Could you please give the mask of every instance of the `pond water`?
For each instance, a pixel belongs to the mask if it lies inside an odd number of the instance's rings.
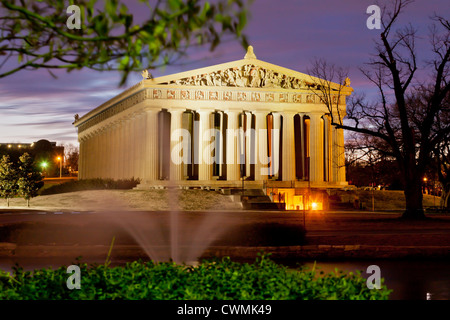
[[[391,300],[450,300],[450,260],[366,260],[356,261],[318,261],[315,266],[326,273],[335,271],[335,268],[347,272],[359,270],[365,278],[369,277],[371,274],[366,273],[368,266],[372,265],[376,265],[380,267],[381,275],[385,284],[388,288],[393,290],[389,298]],[[301,263],[308,268],[312,268],[314,262]]]

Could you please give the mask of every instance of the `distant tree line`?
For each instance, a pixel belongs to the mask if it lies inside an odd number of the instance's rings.
[[[37,167],[35,166],[33,158],[28,153],[24,153],[17,162],[13,162],[7,154],[3,156],[0,161],[0,197],[6,199],[7,205],[9,208],[9,199],[19,196],[26,199],[28,208],[30,199],[36,196],[39,190],[44,185],[42,176]]]

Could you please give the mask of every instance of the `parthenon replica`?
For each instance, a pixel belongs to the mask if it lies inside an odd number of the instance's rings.
[[[250,46],[244,59],[151,79],[146,71],[142,72],[143,80],[91,111],[75,120],[80,145],[79,168],[79,179],[102,178],[123,179],[140,178],[139,188],[166,187],[240,187],[244,179],[248,188],[261,188],[268,184],[277,187],[301,188],[307,186],[318,188],[342,187],[346,185],[343,130],[332,127],[330,111],[323,102],[311,76],[262,61],[257,59]],[[346,104],[345,100],[354,90],[347,84],[341,86],[340,95],[336,96],[340,118],[345,115]]]

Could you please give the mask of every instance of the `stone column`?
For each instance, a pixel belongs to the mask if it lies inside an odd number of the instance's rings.
[[[130,159],[129,164],[130,168],[129,173],[129,178],[136,178],[135,174],[136,172],[136,165],[137,133],[136,135],[137,129],[137,116],[138,115],[134,114],[130,117],[129,124],[129,132],[130,136],[129,143],[129,149]]]
[[[115,179],[116,179],[115,163],[116,159],[116,153],[115,149],[117,141],[116,140],[116,126],[115,122],[110,124],[109,145],[110,153],[109,164],[110,162],[109,169],[109,174],[110,178]]]
[[[95,150],[94,145],[94,135],[92,132],[89,134],[88,143],[88,155],[87,160],[88,158],[87,174],[87,178],[93,178],[94,163],[93,161],[95,154],[94,155]]]
[[[332,149],[332,143],[330,142],[332,138],[331,135],[331,128],[330,121],[331,121],[328,115],[323,115],[324,121],[324,153],[324,167],[325,165],[324,172],[325,176],[324,177],[324,181],[332,181],[331,165]]]
[[[137,114],[134,120],[135,132],[135,137],[134,164],[134,177],[135,179],[140,178],[142,178],[141,172],[142,150],[142,144],[143,146],[142,139],[143,115],[144,114],[140,113],[138,114]]]
[[[89,142],[89,134],[87,134],[84,136],[84,140],[83,144],[84,144],[83,150],[84,154],[83,161],[83,179],[87,179],[89,175],[89,151],[90,147]]]
[[[102,127],[99,132],[98,139],[98,150],[99,154],[98,163],[99,166],[98,171],[98,176],[101,178],[105,178],[106,155],[106,147],[105,140],[106,128]]]
[[[211,110],[199,110],[198,113],[200,118],[199,125],[198,150],[199,176],[199,180],[208,181],[212,179],[212,164],[210,163],[211,151],[210,146],[211,142],[207,130],[211,129],[210,128],[210,118]]]
[[[111,126],[107,125],[104,130],[103,140],[104,148],[104,163],[103,174],[103,178],[111,178],[109,169],[111,160],[110,149],[110,127]]]
[[[295,112],[282,112],[283,121],[282,130],[282,181],[291,181],[296,180],[295,169],[295,145],[294,120]]]
[[[304,129],[305,131],[304,124],[304,114],[300,112],[299,117],[300,121],[299,125],[300,131],[300,145],[301,151],[300,149],[301,165],[301,171],[302,173],[300,178],[303,179],[305,178],[305,167],[306,169],[305,160],[305,143],[304,134],[305,136]]]
[[[279,178],[280,174],[280,169],[281,165],[279,159],[280,152],[281,134],[281,114],[279,113],[274,112],[272,113],[273,117],[273,121],[272,144],[272,156],[271,165],[272,169],[271,170],[274,177]]]
[[[226,155],[227,177],[227,181],[239,181],[240,179],[238,159],[238,151],[237,149],[238,145],[237,141],[238,135],[237,136],[238,124],[238,111],[226,111],[227,115],[227,129],[226,136],[227,134],[226,145]]]
[[[255,181],[267,180],[268,171],[267,167],[269,162],[267,147],[267,122],[266,117],[269,112],[263,111],[255,111],[255,136],[256,140],[255,161]]]
[[[338,160],[339,158],[339,176],[337,181],[341,182],[345,182],[346,181],[345,160],[344,139],[344,130],[342,129],[337,129],[337,132],[339,145],[338,149],[339,155]]]
[[[97,167],[96,163],[97,159],[97,132],[93,132],[91,137],[90,160],[90,176],[89,176],[91,179],[96,177],[96,171]]]
[[[121,170],[120,171],[120,179],[125,179],[127,175],[126,169],[127,169],[128,154],[127,145],[127,121],[126,119],[122,119],[121,124],[120,154],[120,158],[119,165]]]
[[[121,133],[122,128],[122,124],[121,120],[117,120],[115,123],[115,129],[114,150],[115,157],[114,162],[114,176],[116,180],[121,178],[121,174],[121,137],[122,131]]]
[[[134,169],[134,137],[134,115],[132,115],[127,121],[127,142],[126,146],[128,158],[127,159],[126,168],[127,166],[127,172],[126,179],[129,179],[133,177]]]
[[[250,112],[245,112],[246,118],[245,116],[246,121],[245,126],[246,129],[245,134],[245,176],[248,177],[251,175],[251,163],[253,159],[252,156],[253,156],[252,143],[252,132],[251,128],[252,118],[252,113]]]
[[[93,138],[92,155],[92,167],[93,169],[91,174],[91,178],[98,178],[98,170],[99,166],[98,163],[99,155],[98,148],[99,150],[98,135],[99,133],[98,128],[94,133]]]
[[[137,174],[137,178],[138,178],[142,181],[143,181],[145,174],[145,161],[146,153],[145,155],[146,143],[145,135],[146,131],[146,113],[144,112],[139,115],[139,121],[138,140],[138,144],[137,165],[138,169]]]
[[[171,158],[170,163],[170,180],[174,181],[178,181],[183,180],[183,166],[185,165],[182,160],[182,151],[181,142],[182,140],[179,131],[182,127],[182,115],[185,110],[179,109],[170,109],[169,111],[171,114],[171,125],[170,129],[171,133],[171,150],[170,154]]]
[[[84,147],[84,137],[78,139],[79,143],[79,151],[78,170],[78,178],[79,180],[83,179],[84,169],[84,158],[85,154],[83,149]]]
[[[121,157],[121,149],[122,121],[118,120],[116,123],[115,148],[115,179],[119,179],[121,175],[121,161],[120,163]]]
[[[323,125],[322,114],[318,114],[312,113],[310,116],[310,171],[311,169],[310,177],[312,182],[323,182],[324,177],[323,176]]]
[[[145,154],[145,181],[154,181],[158,180],[159,171],[158,160],[158,115],[159,109],[151,109],[146,111],[146,126],[145,139],[146,143]]]

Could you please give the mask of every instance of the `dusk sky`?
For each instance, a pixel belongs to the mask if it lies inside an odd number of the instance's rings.
[[[370,60],[370,55],[374,53],[374,39],[379,37],[379,30],[369,30],[366,26],[366,21],[369,16],[366,12],[368,6],[377,3],[373,0],[317,0],[313,1],[299,0],[255,0],[251,7],[251,15],[245,31],[258,59],[287,68],[306,73],[315,57],[324,59],[339,66],[348,67],[350,72],[351,85],[356,92],[369,92],[371,86],[357,68]],[[125,86],[119,88],[120,72],[98,72],[87,69],[69,73],[60,70],[53,72],[59,77],[55,79],[45,70],[22,71],[0,80],[0,143],[11,142],[20,142],[25,143],[45,139],[62,144],[70,144],[78,145],[76,129],[72,125],[74,114],[83,115],[142,79],[139,71],[130,75]],[[436,13],[448,18],[450,11],[447,0],[417,0],[406,8],[397,27],[404,26],[410,22],[418,31],[419,40],[417,44],[418,58],[422,68],[424,60],[429,59],[428,27],[431,23],[430,17]],[[206,46],[195,50],[182,65],[169,67],[164,70],[151,71],[155,77],[226,62],[242,59],[246,51],[236,42],[228,42],[221,45],[212,54]],[[422,74],[427,75],[427,70],[421,69]],[[127,1],[132,7],[135,1]]]

